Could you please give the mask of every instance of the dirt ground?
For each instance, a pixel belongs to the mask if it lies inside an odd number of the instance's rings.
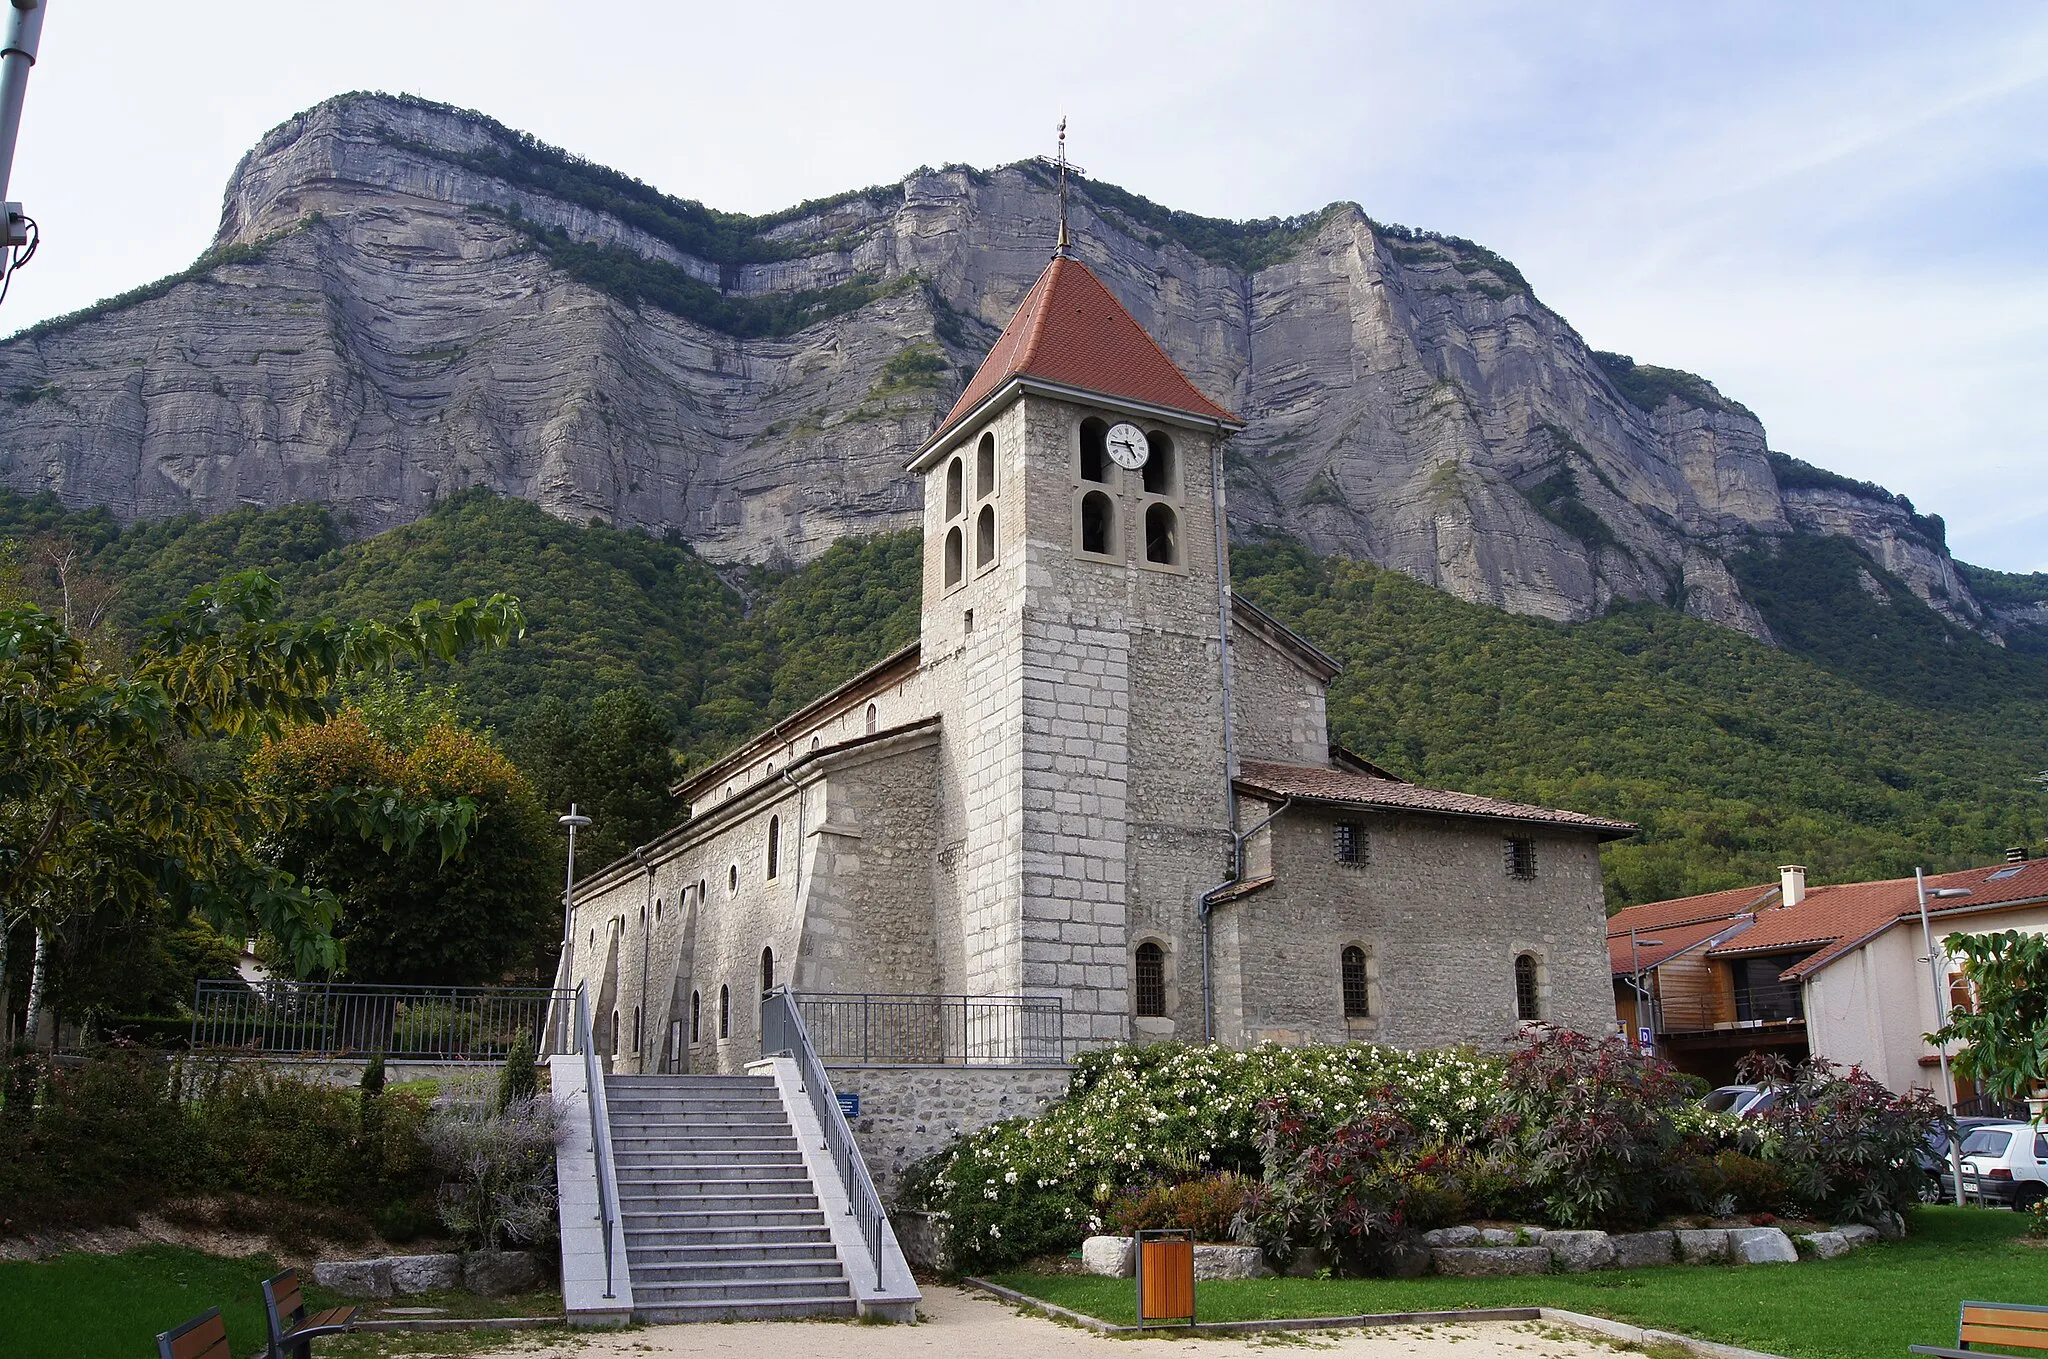
[[[1133,1344],[1142,1345],[1144,1355],[1200,1354],[1205,1359],[1237,1359],[1254,1354],[1267,1359],[1277,1350],[1311,1350],[1339,1359],[1453,1359],[1612,1359],[1617,1347],[1595,1336],[1539,1322],[1489,1322],[1377,1328],[1342,1332],[1271,1333],[1243,1339],[1169,1338],[1136,1341],[1103,1336],[1029,1315],[970,1290],[928,1284],[919,1310],[923,1321],[915,1327],[808,1322],[773,1322],[656,1326],[615,1334],[598,1334],[542,1349],[514,1345],[492,1353],[529,1359],[642,1359],[649,1356],[803,1356],[807,1359],[1085,1359],[1133,1359]]]

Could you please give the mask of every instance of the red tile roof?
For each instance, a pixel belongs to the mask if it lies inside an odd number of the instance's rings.
[[[1618,838],[1634,833],[1635,824],[1568,811],[1521,804],[1318,767],[1247,761],[1241,764],[1238,785],[1254,793],[1391,810],[1443,814],[1539,824],[1595,832],[1603,838]]]
[[[1657,927],[1654,931],[1638,927],[1635,949],[1631,949],[1631,937],[1627,929],[1614,933],[1611,920],[1608,941],[1611,974],[1626,977],[1637,967],[1647,970],[1701,944],[1721,932],[1736,928],[1741,917],[1713,919],[1678,925]]]
[[[1076,259],[1056,256],[1032,287],[973,379],[925,446],[929,449],[1014,378],[1033,377],[1078,389],[1236,424],[1238,418],[1200,393],[1089,268]]]
[[[1780,889],[1779,883],[1764,886],[1748,886],[1695,896],[1628,907],[1609,918],[1608,927],[1610,935],[1617,933],[1625,935],[1631,927],[1644,934],[1694,922],[1723,921],[1776,904]]]

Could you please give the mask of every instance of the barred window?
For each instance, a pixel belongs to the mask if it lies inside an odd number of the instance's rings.
[[[729,986],[721,985],[719,995],[718,1035],[720,1039],[730,1038],[730,1015],[731,1011]]]
[[[1164,955],[1162,947],[1156,942],[1148,941],[1139,945],[1136,951],[1133,973],[1133,989],[1136,1014],[1142,1017],[1164,1017],[1166,1013]]]
[[[1514,976],[1517,1016],[1520,1021],[1536,1021],[1541,1019],[1540,992],[1537,960],[1532,954],[1524,953],[1517,956],[1514,963]]]
[[[1366,953],[1361,947],[1354,945],[1343,949],[1341,956],[1341,979],[1344,1016],[1348,1019],[1370,1017],[1367,960]]]
[[[771,880],[777,879],[779,872],[779,857],[780,847],[779,816],[772,816],[768,827],[766,851],[766,877]]]
[[[765,994],[774,990],[774,962],[772,947],[764,947],[761,956],[761,990]]]
[[[1537,875],[1535,840],[1526,838],[1508,838],[1505,843],[1505,868],[1508,876],[1523,879],[1532,879]]]
[[[1337,822],[1333,828],[1333,848],[1335,860],[1340,863],[1361,865],[1367,863],[1369,851],[1366,834],[1363,826],[1350,822]]]
[[[701,1041],[701,992],[693,990],[690,997],[689,1024],[690,1041],[693,1045]]]

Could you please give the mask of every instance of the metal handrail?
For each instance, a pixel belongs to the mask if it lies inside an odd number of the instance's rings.
[[[796,998],[815,1048],[826,1062],[838,1065],[910,1064],[919,1065],[1064,1065],[1067,1059],[1064,1006],[1060,998],[1037,996],[885,993],[803,993]]]
[[[850,1215],[854,1216],[875,1267],[877,1290],[883,1288],[883,1228],[886,1218],[870,1174],[856,1146],[828,1074],[807,1033],[795,995],[787,986],[765,993],[762,1000],[762,1056],[788,1055],[796,1061],[801,1088],[807,1093],[824,1135],[824,1147],[832,1153],[848,1195]]]
[[[388,1059],[501,1062],[519,1040],[532,1041],[537,1052],[548,1041],[549,1013],[571,993],[550,988],[396,987],[350,983],[201,979],[195,986],[189,1042],[192,1049],[314,1059],[382,1052]]]
[[[602,1069],[597,1056],[585,988],[579,984],[575,993],[576,1038],[583,1058],[586,1092],[598,1189],[599,1213],[603,1238],[606,1275],[605,1299],[614,1298],[614,1268],[613,1229],[618,1216],[607,1103]]]

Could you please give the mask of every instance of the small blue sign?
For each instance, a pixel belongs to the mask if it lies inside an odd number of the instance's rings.
[[[860,1094],[854,1093],[838,1092],[836,1096],[843,1116],[848,1118],[857,1117],[860,1112]]]

